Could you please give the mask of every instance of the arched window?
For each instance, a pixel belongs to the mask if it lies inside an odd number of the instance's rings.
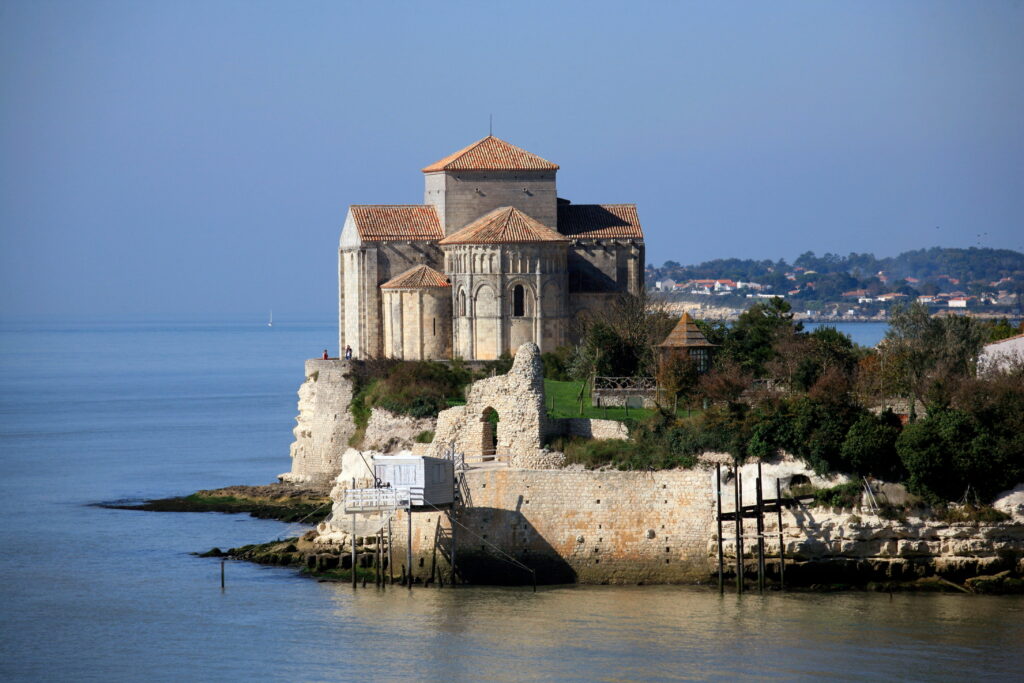
[[[512,315],[515,317],[521,317],[525,315],[525,296],[524,287],[521,285],[516,285],[512,291]]]
[[[464,317],[466,314],[466,295],[464,290],[460,291],[459,298],[459,315]]]

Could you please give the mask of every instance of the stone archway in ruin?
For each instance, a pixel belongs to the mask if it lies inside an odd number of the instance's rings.
[[[481,429],[480,454],[484,456],[484,460],[490,460],[496,454],[497,436],[498,425],[500,418],[496,410],[491,407],[485,408],[480,417]]]

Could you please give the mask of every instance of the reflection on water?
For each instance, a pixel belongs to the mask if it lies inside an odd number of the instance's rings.
[[[381,652],[379,676],[423,680],[632,680],[778,677],[783,679],[835,676],[872,679],[941,680],[961,677],[1003,679],[1018,677],[1024,662],[1024,599],[952,595],[806,594],[724,595],[701,588],[671,587],[559,587],[542,589],[536,594],[524,589],[496,588],[353,590],[348,586],[323,584],[334,606],[330,630],[357,636],[369,652]]]

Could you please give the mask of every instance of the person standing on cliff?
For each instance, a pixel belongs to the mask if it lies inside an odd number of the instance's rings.
[[[351,360],[352,358],[352,351],[351,347],[352,346],[346,345],[344,354],[345,360]]]
[[[322,359],[324,360],[328,360],[329,358],[328,350],[326,349],[324,349]]]

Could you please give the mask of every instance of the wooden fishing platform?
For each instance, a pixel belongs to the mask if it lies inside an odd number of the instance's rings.
[[[757,583],[759,592],[764,592],[766,574],[765,537],[765,514],[776,514],[779,546],[778,561],[780,590],[785,588],[785,547],[783,517],[782,511],[813,500],[814,496],[782,497],[780,479],[775,479],[775,498],[764,498],[761,464],[758,463],[755,481],[755,503],[743,505],[743,479],[741,471],[737,466],[733,485],[734,503],[732,511],[723,511],[722,499],[723,493],[721,464],[716,467],[716,503],[718,575],[719,592],[724,592],[724,563],[723,544],[725,540],[735,540],[736,572],[736,588],[738,595],[744,592],[744,519],[756,519],[756,534],[751,538],[757,542]],[[728,539],[723,538],[723,522],[733,522],[735,537]]]

